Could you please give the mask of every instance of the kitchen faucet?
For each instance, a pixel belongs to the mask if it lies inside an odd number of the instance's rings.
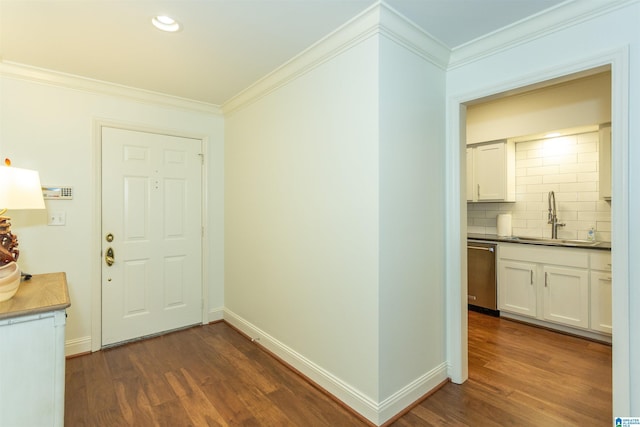
[[[550,191],[548,194],[548,224],[552,224],[552,239],[557,239],[557,228],[561,226],[565,226],[565,223],[558,223],[556,208],[556,204],[555,195],[554,191]]]

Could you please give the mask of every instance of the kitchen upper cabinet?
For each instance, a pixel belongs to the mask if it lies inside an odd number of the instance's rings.
[[[600,126],[599,133],[599,194],[601,199],[607,200],[611,200],[612,187],[611,186],[611,124],[605,124]]]
[[[544,265],[543,269],[544,279],[543,296],[543,319],[576,327],[589,328],[589,274],[587,269],[570,268]]]
[[[515,201],[515,143],[505,140],[488,143],[469,145],[467,149],[467,200],[471,202],[494,202]]]
[[[591,254],[590,259],[591,270],[590,275],[591,310],[590,327],[591,329],[609,334],[612,334],[612,286],[611,263],[611,253],[595,253]]]
[[[474,191],[473,186],[474,178],[473,149],[468,147],[466,150],[466,186],[467,202],[473,201]]]

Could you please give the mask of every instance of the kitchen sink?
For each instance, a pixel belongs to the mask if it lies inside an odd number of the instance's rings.
[[[525,243],[538,244],[545,245],[568,246],[578,246],[591,247],[596,246],[601,243],[597,241],[582,240],[578,239],[573,240],[571,239],[555,239],[547,238],[525,237],[511,237],[509,240]]]

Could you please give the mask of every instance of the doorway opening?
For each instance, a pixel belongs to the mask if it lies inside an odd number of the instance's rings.
[[[569,226],[563,232],[566,239],[587,240],[590,229],[595,228],[596,240],[612,242],[613,216],[611,206],[611,198],[607,201],[600,198],[599,152],[572,154],[574,158],[584,161],[591,156],[596,170],[586,171],[594,166],[555,164],[555,170],[540,152],[543,148],[545,136],[553,131],[559,131],[576,139],[575,135],[581,135],[582,143],[595,137],[597,146],[601,126],[613,123],[613,129],[624,124],[617,123],[611,107],[612,90],[611,79],[611,65],[605,65],[551,80],[467,102],[461,104],[461,135],[467,135],[461,143],[461,150],[468,142],[477,143],[511,138],[514,143],[528,144],[527,150],[516,152],[523,167],[516,170],[522,182],[516,185],[516,198],[511,201],[472,204],[469,210],[463,205],[461,215],[468,233],[497,234],[497,214],[505,213],[513,214],[512,233],[543,238],[551,233],[546,217],[547,211],[546,193],[555,185],[560,185],[553,180],[569,179],[560,176],[559,169],[564,168],[565,174],[574,174],[577,179],[572,183],[564,182],[562,186],[565,199],[560,204],[565,210]],[[534,97],[554,89],[567,89],[577,85],[606,81],[608,109],[605,113],[592,111],[586,116],[578,109],[570,116],[558,113],[558,109],[562,110],[562,96],[551,97],[550,104],[536,104],[531,102]],[[589,197],[581,193],[579,179],[585,179],[591,173],[592,183],[582,186],[591,188]],[[465,319],[461,320],[463,340],[467,340],[467,324]],[[500,119],[495,113],[508,104],[508,100],[514,101],[510,108],[505,109]],[[462,182],[466,182],[465,161],[461,161]],[[543,117],[546,113],[547,120],[532,124],[532,117]],[[528,104],[530,109],[523,117],[517,116],[525,110],[517,110]],[[531,174],[527,174],[526,168],[539,168]],[[558,145],[554,146],[547,144],[551,151],[558,149]],[[466,320],[467,310],[463,309],[463,315]],[[614,196],[615,210],[619,208]],[[467,265],[463,258],[462,269]],[[577,150],[585,150],[585,144]],[[598,235],[598,219],[601,223]],[[579,123],[583,119],[592,121]],[[555,177],[544,177],[552,173]],[[587,206],[590,213],[584,211]],[[520,107],[513,107],[519,103]]]

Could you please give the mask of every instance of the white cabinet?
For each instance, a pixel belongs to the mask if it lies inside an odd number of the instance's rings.
[[[498,265],[498,280],[501,285],[499,291],[499,309],[531,317],[536,317],[537,309],[537,288],[535,282],[536,278],[535,276],[536,264],[531,263],[506,260],[501,260]]]
[[[589,274],[587,269],[573,268],[543,265],[543,319],[554,322],[576,327],[589,328]]]
[[[611,200],[612,187],[611,186],[611,124],[605,124],[600,126],[599,133],[599,194],[601,199],[607,200]]]
[[[65,273],[50,273],[33,275],[30,281],[21,284],[15,296],[7,301],[0,302],[0,426],[23,427],[41,426],[62,427],[64,422],[65,374],[65,332],[66,316],[65,309],[70,305]]]
[[[473,201],[474,193],[473,183],[474,181],[474,175],[473,152],[473,148],[466,148],[466,188],[467,200],[468,202]]]
[[[515,201],[515,143],[504,140],[495,142],[471,145],[467,147],[467,200],[473,202],[492,202]]]
[[[611,256],[610,252],[594,253],[590,257],[591,272],[590,273],[591,310],[590,327],[593,330],[610,334],[612,333],[612,295]]]
[[[588,252],[574,249],[518,244],[499,244],[498,275],[499,310],[572,327],[589,328],[589,261]]]
[[[586,336],[599,337],[603,334],[611,334],[611,252],[603,250],[543,246],[507,243],[499,243],[498,248],[498,294],[499,310],[507,316],[571,332],[581,333]]]
[[[0,361],[2,365],[0,372],[0,426],[64,426],[64,396],[65,364],[64,345],[65,311],[57,311],[28,316],[22,316],[0,321]]]

